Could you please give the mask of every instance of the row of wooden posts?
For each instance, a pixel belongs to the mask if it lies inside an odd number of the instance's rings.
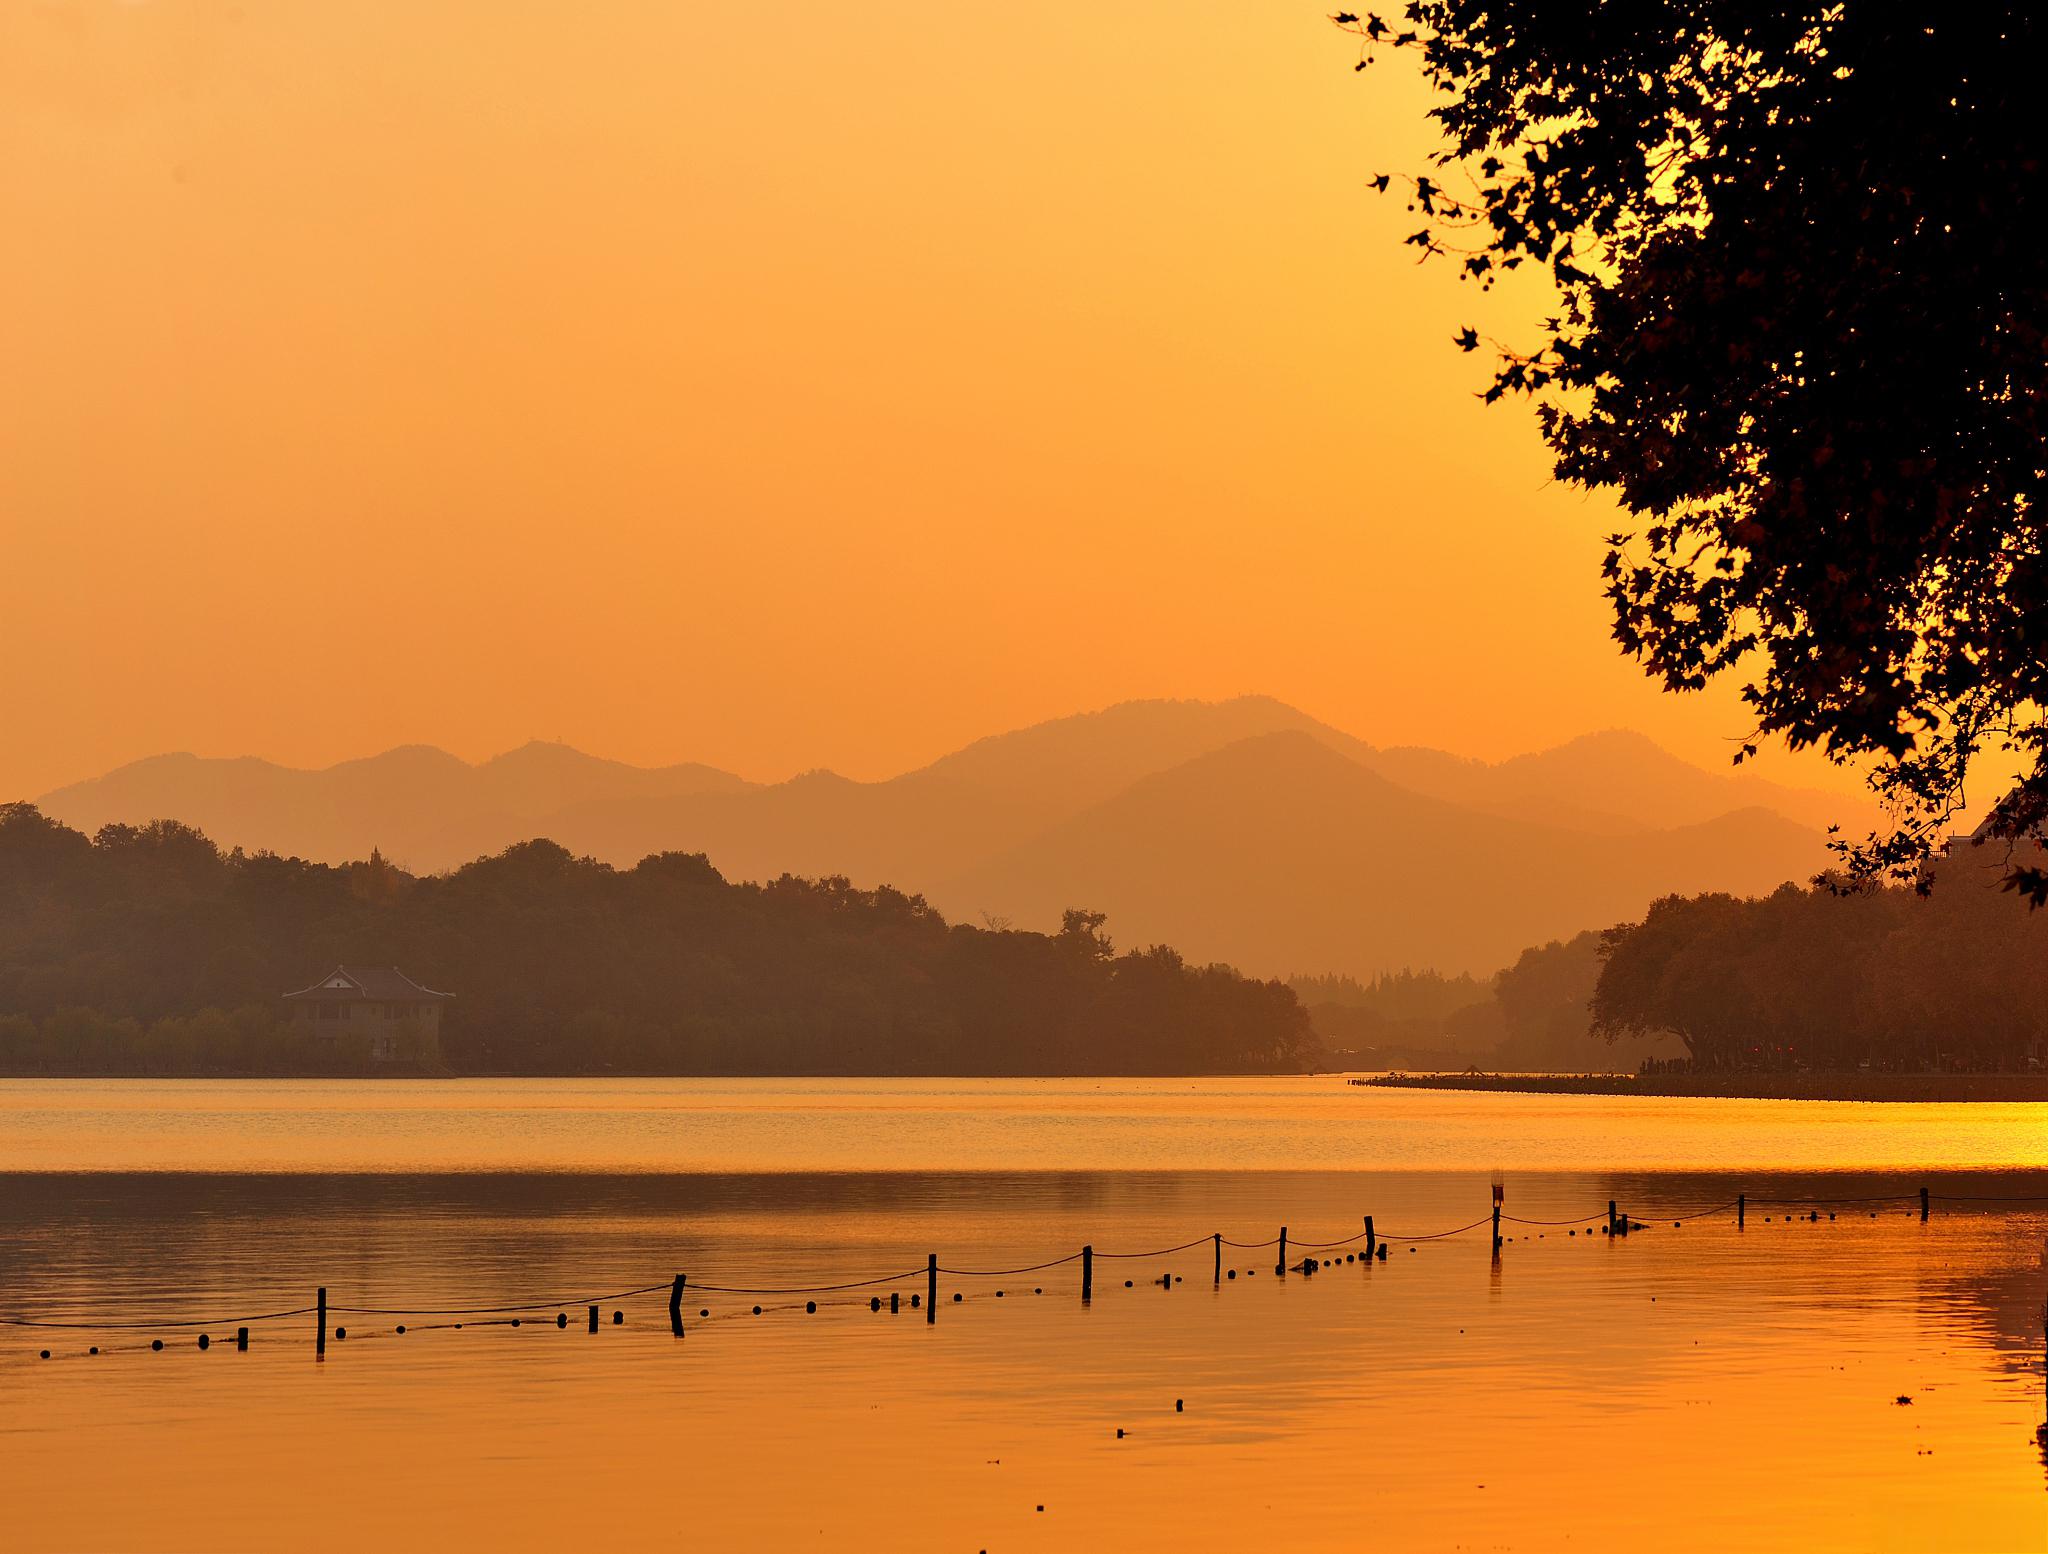
[[[930,1253],[927,1258],[924,1307],[927,1324],[935,1324],[938,1299],[938,1254]],[[682,1301],[686,1286],[686,1275],[677,1273],[670,1288],[668,1308],[672,1334],[683,1337]],[[316,1354],[324,1357],[328,1338],[327,1291],[323,1285],[316,1294]],[[1387,1258],[1387,1244],[1377,1238],[1372,1215],[1365,1215],[1363,1236],[1366,1260]],[[1619,1211],[1616,1199],[1607,1201],[1607,1234],[1624,1237],[1630,1233],[1630,1217]],[[1092,1300],[1094,1251],[1091,1243],[1080,1250],[1082,1273],[1081,1299],[1085,1302]],[[1504,1243],[1501,1232],[1502,1204],[1497,1198],[1492,1207],[1492,1251],[1498,1257]],[[1214,1280],[1220,1284],[1224,1276],[1223,1260],[1224,1240],[1219,1231],[1212,1236]],[[1287,1267],[1288,1227],[1281,1226],[1277,1237],[1278,1257],[1276,1271],[1284,1277]],[[587,1307],[588,1332],[595,1333],[599,1328],[600,1307],[594,1304]],[[1928,1221],[1930,1209],[1929,1188],[1919,1188],[1921,1222]],[[1739,1194],[1736,1203],[1738,1229],[1746,1225],[1746,1194]],[[236,1347],[242,1351],[248,1348],[248,1327],[238,1328]],[[891,1293],[890,1310],[898,1310],[900,1297]]]

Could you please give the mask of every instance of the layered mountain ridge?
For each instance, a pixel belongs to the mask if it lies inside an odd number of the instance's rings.
[[[540,741],[474,765],[430,746],[408,746],[316,771],[251,758],[152,757],[43,796],[44,812],[81,829],[169,817],[198,827],[221,844],[337,862],[379,851],[415,871],[436,871],[538,835],[623,866],[656,851],[704,852],[728,879],[831,874],[923,893],[951,917],[1051,927],[1066,905],[1106,910],[1120,943],[1170,942],[1194,960],[1223,959],[1262,975],[1309,968],[1365,974],[1406,965],[1489,972],[1532,943],[1637,916],[1657,895],[1713,889],[1755,894],[1823,867],[1825,824],[1856,819],[1846,800],[1690,765],[1636,734],[1613,730],[1494,764],[1412,747],[1379,749],[1272,698],[1134,702],[984,738],[910,773],[872,783],[818,771],[767,784],[694,763],[644,769]]]

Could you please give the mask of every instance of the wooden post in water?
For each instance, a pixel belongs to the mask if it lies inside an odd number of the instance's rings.
[[[937,1253],[929,1253],[927,1267],[928,1283],[926,1304],[927,1325],[935,1323],[937,1300]]]
[[[1365,1214],[1364,1218],[1366,1248],[1365,1253],[1366,1260],[1370,1262],[1375,1254],[1376,1242],[1373,1216]]]
[[[1085,1303],[1092,1299],[1092,1264],[1093,1254],[1092,1244],[1082,1247],[1082,1298]]]
[[[1284,1277],[1287,1263],[1287,1227],[1283,1225],[1279,1230],[1278,1245],[1278,1266],[1276,1271]]]
[[[681,1303],[685,1285],[685,1275],[678,1273],[673,1279],[669,1299],[669,1313],[671,1324],[672,1335],[679,1338],[684,1335],[681,1313]]]
[[[248,1329],[245,1325],[238,1328],[236,1346],[238,1351],[246,1351],[248,1347]]]
[[[1222,1239],[1220,1233],[1214,1233],[1213,1239],[1214,1251],[1214,1280],[1219,1286],[1222,1281]]]
[[[1923,1223],[1927,1222],[1929,1217],[1929,1189],[1923,1185],[1919,1190],[1920,1206],[1920,1218]]]
[[[1744,1228],[1746,1213],[1746,1194],[1739,1194],[1737,1202],[1738,1216],[1738,1229]]]
[[[326,1325],[327,1291],[324,1286],[318,1288],[316,1295],[316,1358],[324,1358],[327,1332]]]
[[[1498,1256],[1502,1246],[1502,1242],[1500,1230],[1501,1205],[1497,1200],[1492,1207],[1492,1225],[1493,1247],[1494,1254]]]
[[[597,1333],[599,1326],[599,1307],[593,1304],[588,1307],[588,1331],[593,1334]]]
[[[1611,1237],[1619,1233],[1617,1228],[1616,1207],[1615,1200],[1609,1200],[1607,1208],[1608,1230]]]

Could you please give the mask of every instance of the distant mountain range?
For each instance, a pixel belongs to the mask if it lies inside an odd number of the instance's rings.
[[[699,764],[642,769],[539,741],[476,765],[423,745],[307,772],[252,758],[152,757],[42,797],[44,812],[79,828],[174,817],[229,845],[332,861],[364,857],[374,848],[415,871],[436,871],[537,835],[623,865],[657,850],[704,852],[729,879],[835,874],[923,893],[950,916],[1048,928],[1069,904],[1106,910],[1119,943],[1171,942],[1192,959],[1226,959],[1251,972],[1338,971],[1362,975],[1406,965],[1490,972],[1531,944],[1637,916],[1658,894],[1713,889],[1758,893],[1821,868],[1826,823],[1860,818],[1849,800],[1690,766],[1636,733],[1606,732],[1499,764],[1415,748],[1376,748],[1269,697],[1136,702],[986,738],[916,771],[868,784],[820,771],[765,785]]]

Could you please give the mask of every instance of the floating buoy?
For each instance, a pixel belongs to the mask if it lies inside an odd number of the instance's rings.
[[[153,1339],[151,1343],[152,1351],[162,1351],[164,1342],[160,1339]]]
[[[336,1327],[334,1336],[338,1340],[342,1340],[346,1338],[346,1327]]]
[[[761,1306],[757,1305],[752,1307],[752,1313],[756,1315],[761,1314],[762,1310]]]
[[[1175,1402],[1175,1412],[1179,1413],[1184,1411],[1184,1400],[1177,1398]]]
[[[614,1310],[612,1317],[612,1321],[613,1325],[623,1325],[623,1310]]]
[[[880,1311],[881,1302],[879,1297],[872,1297],[870,1304],[871,1313]]]
[[[51,1356],[51,1351],[47,1349],[40,1350],[40,1358],[47,1361]]]
[[[566,1313],[558,1313],[557,1320],[558,1328],[566,1328],[567,1322],[567,1318]]]
[[[817,1307],[815,1300],[806,1301],[806,1312],[809,1314],[815,1314]]]
[[[396,1329],[397,1333],[403,1335],[406,1331],[406,1326],[403,1324],[399,1324]]]
[[[210,1346],[210,1336],[205,1333],[200,1333],[197,1339],[197,1347],[203,1351],[207,1350]]]

